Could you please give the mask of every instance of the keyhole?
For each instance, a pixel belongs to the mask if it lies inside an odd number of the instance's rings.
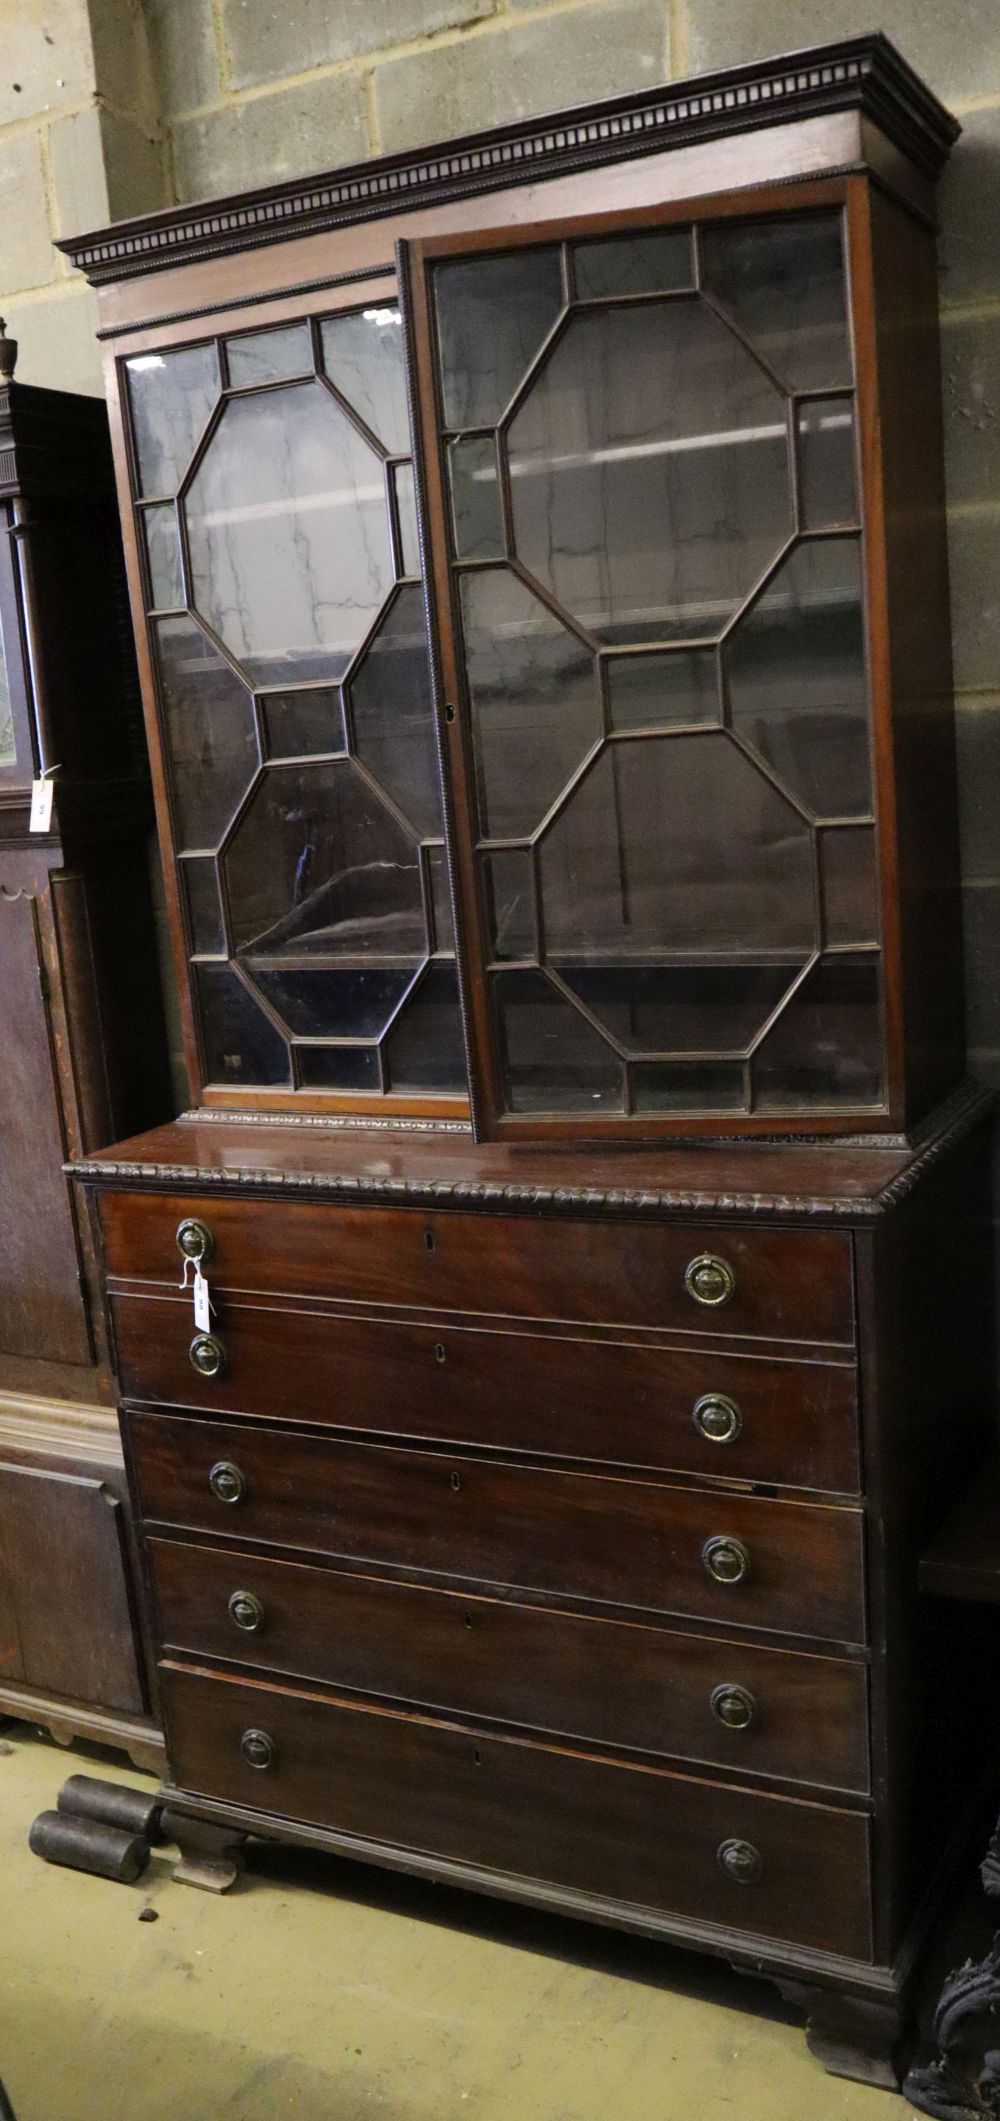
[[[450,1476],[450,1484],[453,1491],[457,1493],[461,1488],[461,1476],[457,1471],[453,1471]]]
[[[476,1750],[474,1752],[474,1763],[479,1767],[482,1763],[482,1757],[480,1751]]]
[[[443,1343],[438,1342],[434,1346],[434,1356],[437,1363],[442,1364],[446,1363],[446,1349]]]
[[[474,1625],[473,1617],[467,1613],[463,1614],[464,1624],[467,1629],[472,1630]]]
[[[450,724],[454,723],[456,716],[456,710],[454,704],[446,703],[444,710],[445,721]]]
[[[428,1229],[423,1232],[423,1242],[426,1250],[431,1254],[435,1249],[435,1239],[433,1231]]]

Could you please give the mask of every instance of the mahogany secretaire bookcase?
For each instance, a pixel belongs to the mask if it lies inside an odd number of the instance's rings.
[[[233,199],[147,218],[65,246],[97,286],[194,1108],[173,1125],[76,1164],[99,1208],[112,1324],[167,1732],[170,1802],[189,1871],[224,1883],[241,1833],[271,1834],[697,1946],[768,1972],[807,2005],[814,2047],[833,2068],[891,2082],[913,1963],[954,1854],[943,1827],[974,1805],[962,1724],[980,1719],[965,1622],[916,1620],[915,1550],[992,1424],[984,1100],[965,1087],[933,231],[933,184],[958,128],[883,38],[870,37]]]
[[[123,1747],[145,1765],[163,1758],[151,1711],[139,1631],[126,1486],[91,1215],[62,1170],[65,1158],[98,1147],[111,1130],[147,1125],[171,1111],[149,874],[152,813],[105,406],[96,399],[22,385],[13,375],[17,344],[0,335],[0,1341],[0,1714],[45,1724],[61,1738],[86,1735]],[[33,813],[32,784],[45,778],[49,815]]]

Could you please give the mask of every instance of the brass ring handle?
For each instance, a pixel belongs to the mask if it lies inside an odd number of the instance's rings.
[[[233,1505],[240,1503],[244,1498],[246,1491],[246,1479],[241,1469],[234,1463],[226,1461],[219,1461],[213,1466],[209,1475],[209,1485],[216,1498],[224,1504]]]
[[[254,1593],[243,1590],[236,1590],[228,1599],[228,1611],[235,1625],[245,1632],[255,1632],[260,1630],[264,1622],[264,1609],[261,1602]]]
[[[754,1720],[757,1712],[757,1704],[754,1695],[740,1684],[722,1683],[713,1690],[710,1699],[711,1712],[725,1728],[736,1731],[748,1728]]]
[[[758,1849],[747,1841],[733,1836],[723,1841],[717,1851],[717,1859],[725,1875],[732,1881],[741,1885],[750,1885],[759,1879],[763,1870],[763,1859]]]
[[[224,1345],[218,1335],[199,1333],[191,1341],[188,1352],[191,1365],[202,1378],[210,1379],[222,1376],[226,1367],[226,1353]]]
[[[689,1295],[699,1304],[709,1307],[719,1307],[726,1304],[734,1293],[736,1284],[734,1271],[725,1259],[718,1255],[703,1253],[692,1259],[685,1270],[684,1285]]]
[[[747,1577],[750,1566],[750,1556],[747,1548],[739,1539],[724,1535],[716,1535],[707,1540],[702,1549],[702,1560],[707,1573],[718,1583],[726,1585],[738,1583]]]
[[[719,1393],[709,1393],[701,1396],[695,1403],[693,1410],[693,1420],[703,1438],[714,1443],[723,1444],[735,1441],[742,1431],[743,1423],[741,1411],[737,1403],[728,1395]]]
[[[195,1218],[184,1218],[176,1230],[176,1243],[183,1259],[202,1264],[212,1256],[215,1246],[214,1235],[207,1225]]]
[[[258,1729],[250,1729],[245,1732],[240,1742],[240,1752],[247,1765],[256,1770],[262,1771],[270,1768],[274,1765],[277,1755],[277,1748],[268,1733]]]

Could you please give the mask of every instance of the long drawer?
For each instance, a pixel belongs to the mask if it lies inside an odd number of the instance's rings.
[[[582,1459],[688,1471],[832,1491],[857,1492],[859,1481],[855,1372],[848,1364],[800,1362],[472,1327],[392,1323],[220,1299],[213,1329],[225,1345],[225,1369],[206,1379],[190,1360],[193,1326],[191,1302],[178,1298],[121,1295],[112,1304],[120,1383],[125,1397],[393,1434]]]
[[[823,1805],[717,1785],[639,1765],[617,1764],[522,1740],[490,1736],[419,1718],[173,1667],[160,1674],[172,1780],[181,1789],[330,1830],[484,1869],[858,1958],[871,1956],[867,1819]]]
[[[645,1478],[609,1477],[478,1459],[432,1450],[405,1450],[136,1411],[128,1419],[144,1519],[439,1575],[501,1584],[750,1626],[855,1642],[863,1637],[862,1521],[855,1509],[668,1485]],[[726,1568],[745,1554],[745,1574],[722,1583],[709,1571],[708,1546],[714,1539],[727,1542]],[[235,1466],[239,1500],[220,1500],[211,1480],[216,1464]]]
[[[364,1693],[592,1742],[863,1794],[869,1789],[866,1669],[856,1661],[762,1648],[706,1637],[264,1558],[255,1554],[154,1538],[148,1542],[162,1642],[168,1655],[229,1660]]]
[[[840,1345],[854,1344],[851,1239],[844,1233],[675,1222],[581,1221],[560,1217],[356,1207],[282,1201],[280,1205],[223,1198],[104,1193],[100,1201],[107,1271],[111,1277],[175,1283],[180,1278],[175,1233],[183,1218],[200,1219],[212,1233],[211,1279],[228,1290],[281,1292],[397,1307],[700,1331]],[[718,1303],[719,1277],[690,1277],[713,1301],[701,1302],[684,1280],[694,1261],[718,1256],[732,1274],[732,1292]]]

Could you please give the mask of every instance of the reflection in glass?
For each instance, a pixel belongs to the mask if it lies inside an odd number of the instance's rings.
[[[509,970],[491,974],[492,999],[498,1025],[501,1065],[508,1108],[516,1112],[623,1111],[623,1073],[621,1063],[599,1035],[539,970]]]
[[[732,727],[769,764],[784,785],[817,817],[862,817],[871,813],[871,782],[859,541],[849,537],[803,542],[792,552],[747,614],[741,618],[725,648]]]
[[[496,448],[492,438],[472,437],[449,445],[448,460],[451,490],[455,551],[460,560],[502,558],[506,553],[498,487]]]
[[[698,298],[580,312],[571,319],[511,422],[508,445],[515,547],[518,557],[573,616],[607,643],[715,638],[792,532],[792,513],[784,398],[727,327]]]
[[[165,715],[165,732],[180,850],[216,847],[257,770],[258,752],[252,699],[199,626],[187,614],[153,621]]]
[[[262,685],[341,677],[392,585],[393,573],[381,461],[331,395],[315,381],[229,401],[191,486],[186,502],[194,602],[253,681]]]
[[[539,875],[547,949],[553,962],[655,964],[673,956],[729,956],[757,962],[807,960],[815,941],[811,836],[805,822],[722,731],[686,736],[639,739],[606,748],[579,783],[540,844]]]
[[[9,676],[2,626],[0,621],[0,767],[15,763],[16,755]],[[0,534],[5,526],[3,516],[0,514]]]
[[[856,1107],[880,1103],[883,1099],[878,966],[873,960],[836,956],[820,963],[810,972],[754,1058],[753,1067],[757,1106],[764,1112],[796,1111],[818,1106]]]
[[[332,383],[391,455],[406,455],[411,451],[401,317],[396,304],[389,302],[358,312],[330,317],[321,324],[324,369]]]
[[[151,593],[151,609],[174,610],[184,606],[180,548],[176,512],[172,505],[147,508],[141,514],[146,543]]]
[[[195,953],[226,955],[227,951],[224,920],[216,864],[212,856],[179,860],[178,870],[187,911],[191,946]]]
[[[309,326],[304,323],[229,339],[226,343],[229,377],[231,387],[244,387],[313,372],[313,358]]]
[[[368,647],[349,688],[355,753],[421,836],[434,836],[442,831],[440,791],[425,620],[421,589],[414,583],[400,588]]]
[[[396,465],[394,474],[397,511],[399,520],[402,569],[403,576],[419,578],[422,572],[420,555],[413,467],[411,461]]]
[[[844,827],[824,830],[820,836],[820,869],[825,945],[852,945],[876,944],[878,938],[878,918],[876,896],[875,827]]]
[[[500,851],[481,857],[488,910],[490,954],[494,959],[531,959],[537,956],[537,937],[532,853],[525,849]]]
[[[454,952],[455,945],[450,883],[446,851],[443,845],[426,847],[425,858],[428,866],[434,931],[434,950],[439,953]]]
[[[738,220],[702,230],[703,283],[729,313],[790,391],[849,385],[852,381],[840,215],[822,212],[757,223]]]
[[[841,399],[809,400],[799,405],[797,415],[801,509],[804,528],[813,530],[858,522],[854,420],[851,400]]]
[[[247,950],[240,959],[254,984],[290,1033],[301,1038],[334,1037],[366,1039],[378,1037],[392,1018],[414,976],[414,970],[328,964],[285,966],[279,954],[267,953],[266,944],[262,950]]]
[[[595,664],[589,652],[513,574],[503,569],[464,574],[460,586],[481,830],[485,837],[518,837],[533,830],[602,732]]]
[[[390,1088],[398,1093],[419,1094],[446,1091],[461,1092],[465,1086],[465,1059],[456,967],[451,964],[431,964],[404,1006],[385,1041],[384,1054]]]
[[[437,318],[444,405],[444,424],[449,430],[492,425],[499,419],[563,306],[561,258],[557,247],[526,250],[438,265],[435,276]]]
[[[379,1093],[381,1089],[381,1073],[377,1048],[369,1046],[319,1046],[299,1045],[296,1050],[299,1080],[302,1087],[336,1090]]]
[[[214,345],[202,345],[165,352],[139,355],[125,362],[141,495],[171,497],[177,490],[205,428],[220,386]]]
[[[698,1062],[662,1062],[635,1064],[630,1071],[634,1110],[641,1112],[670,1112],[696,1114],[707,1112],[739,1112],[745,1109],[744,1070],[740,1063]]]
[[[225,850],[224,859],[234,944],[250,969],[322,958],[325,962],[422,959],[426,946],[417,849],[402,826],[350,761],[267,767]]]
[[[346,748],[340,694],[335,688],[313,688],[284,693],[264,694],[260,702],[267,754],[274,759],[343,752]]]
[[[692,288],[694,279],[691,228],[672,228],[646,233],[635,233],[608,239],[592,239],[575,244],[572,250],[577,295],[581,300],[619,294],[650,293]]]
[[[195,964],[192,971],[199,1012],[207,1082],[237,1086],[269,1086],[289,1084],[292,1077],[286,1043],[248,991],[230,965]]]
[[[687,724],[720,723],[721,717],[716,650],[708,649],[609,657],[606,663],[611,728],[621,730]]]
[[[804,957],[797,963],[721,964],[709,965],[693,962],[657,967],[643,965],[601,967],[559,964],[560,977],[625,1052],[637,1054],[708,1053],[739,1055],[747,1050],[801,970]]]

